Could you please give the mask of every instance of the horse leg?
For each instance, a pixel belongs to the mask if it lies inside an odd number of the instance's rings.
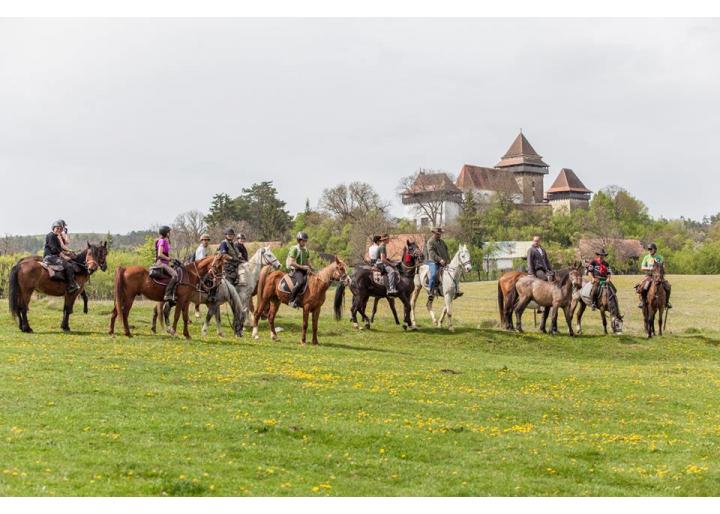
[[[221,313],[220,305],[218,304],[215,312],[215,316],[217,335],[220,337],[224,337],[224,333],[222,328]]]
[[[190,302],[188,301],[184,302],[182,310],[183,322],[184,323],[183,328],[183,335],[187,340],[191,339],[188,327],[190,322],[189,315]],[[177,311],[177,306],[176,309]]]
[[[665,314],[664,311],[663,306],[661,305],[658,310],[658,325],[659,335],[662,336],[663,334],[663,318]]]
[[[114,331],[116,319],[118,315],[118,309],[119,311],[117,304],[115,304],[112,311],[109,330],[109,335],[114,335]]]
[[[568,325],[569,333],[570,337],[574,337],[574,333],[572,325],[572,311],[569,305],[566,305],[563,309],[567,325]]]
[[[255,340],[259,339],[258,327],[261,315],[262,315],[262,311],[265,307],[265,300],[261,296],[258,300],[258,303],[255,309],[253,316],[253,325],[252,336]],[[258,291],[258,295],[262,294],[262,291]]]
[[[81,294],[81,295],[83,302],[83,313],[86,314],[89,312],[88,307],[88,300],[89,302],[88,296],[84,288],[83,287]]]
[[[275,327],[275,318],[279,309],[280,300],[271,300],[269,306],[268,315],[267,317],[270,329],[271,335],[271,339],[274,341],[278,339]]]
[[[582,334],[582,317],[586,309],[586,306],[584,302],[581,298],[579,301],[579,308],[577,316],[577,334]]]
[[[321,307],[319,307],[312,312],[312,333],[313,331],[312,344],[317,346],[319,343],[317,335],[318,331],[318,323],[320,312]]]
[[[399,325],[400,323],[396,309],[395,304],[395,302],[393,298],[388,298],[388,303],[390,307],[390,309],[393,315],[396,325]],[[374,318],[375,309],[376,309],[379,298],[376,298],[375,301],[373,316]]]
[[[601,307],[600,309],[601,321],[602,319],[604,334],[608,336],[607,324],[607,320],[604,308]]]
[[[194,309],[195,318],[200,318],[200,303],[196,303]]]
[[[416,319],[415,312],[415,308],[418,297],[420,293],[421,287],[415,287],[411,293],[410,302],[410,306],[411,326],[413,330],[417,329]]]
[[[541,321],[540,331],[543,333],[547,333],[546,325],[547,323],[548,316],[550,312],[546,307],[543,311]],[[535,309],[533,310],[535,315],[536,313]]]
[[[553,334],[557,334],[559,333],[557,325],[558,311],[558,307],[555,303],[551,308],[551,315],[552,319],[551,332]]]
[[[366,329],[370,329],[371,324],[369,319],[366,314],[367,304],[369,300],[369,295],[360,301],[359,311],[365,327]]]
[[[531,296],[527,296],[529,297],[519,299],[517,304],[514,310],[516,319],[516,324],[515,324],[517,332],[523,332],[522,325],[522,316],[524,311],[531,300]]]
[[[374,300],[373,307],[370,319],[370,322],[373,323],[377,312],[378,304],[380,300],[380,298],[375,296]],[[392,301],[388,298],[388,302]]]
[[[156,335],[156,328],[158,316],[158,305],[156,304],[153,308],[153,314],[151,326],[151,332]]]
[[[429,298],[426,304],[426,306],[427,310],[431,318],[432,323],[435,327],[439,325],[438,321],[435,316],[433,310],[433,300]]]
[[[351,319],[353,326],[353,328],[360,329],[357,318],[358,306],[359,299],[359,295],[353,295],[352,305],[350,310],[351,314]]]
[[[217,307],[214,303],[213,305],[208,305],[208,309],[206,315],[205,320],[201,329],[201,335],[206,337],[208,331],[209,323],[215,313]]]
[[[454,327],[452,323],[452,309],[451,305],[453,300],[454,293],[451,295],[447,293],[444,295],[445,305],[443,312],[447,317],[448,321],[448,329],[450,332],[454,332]],[[441,322],[442,324],[442,317]]]
[[[66,295],[65,297],[63,311],[63,319],[61,324],[61,328],[65,333],[70,332],[69,319],[73,311],[74,303],[78,294],[74,293],[71,295]]]
[[[123,303],[124,307],[120,310],[119,314],[121,315],[123,324],[124,332],[127,337],[133,337],[130,331],[129,320],[129,314],[131,309],[134,302],[135,297],[126,293],[125,298]]]
[[[301,344],[306,344],[306,337],[308,325],[309,314],[309,310],[307,307],[303,308],[303,320],[302,329]]]
[[[176,303],[175,311],[171,333],[173,336],[177,334],[177,327],[182,311]]]

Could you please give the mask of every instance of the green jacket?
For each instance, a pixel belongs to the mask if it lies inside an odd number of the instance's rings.
[[[650,254],[645,255],[641,263],[641,269],[645,274],[652,275],[652,270],[645,270],[642,268],[652,268],[655,262],[656,261],[660,263],[664,263],[664,259],[661,254],[656,253],[654,256]]]
[[[446,244],[442,239],[438,240],[433,237],[429,239],[427,245],[427,249],[428,259],[438,263],[443,259],[446,263],[446,264],[450,262],[450,258],[448,248]]]

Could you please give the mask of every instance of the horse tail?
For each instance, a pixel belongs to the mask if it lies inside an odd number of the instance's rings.
[[[337,287],[335,296],[334,305],[334,310],[335,318],[338,322],[342,317],[342,309],[344,298],[345,283],[341,282]]]
[[[9,308],[14,320],[20,314],[21,304],[21,290],[19,280],[19,276],[20,260],[11,269],[9,277]]]
[[[497,292],[498,304],[500,320],[501,324],[505,322],[504,315],[504,296],[501,285],[500,280],[498,280],[497,287]]]
[[[115,278],[114,282],[115,288],[115,306],[117,310],[117,314],[122,316],[122,312],[124,311],[125,282],[124,277],[125,268],[119,265],[115,273]]]

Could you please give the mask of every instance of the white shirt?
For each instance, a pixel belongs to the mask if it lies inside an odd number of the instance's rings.
[[[380,258],[379,252],[380,248],[380,246],[376,244],[373,244],[369,247],[368,252],[370,261],[373,262]]]
[[[203,259],[203,258],[207,257],[207,247],[206,247],[202,244],[200,244],[195,253],[195,260],[198,261]]]

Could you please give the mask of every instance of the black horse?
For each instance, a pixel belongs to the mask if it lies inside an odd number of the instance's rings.
[[[382,298],[387,298],[396,323],[400,324],[396,310],[393,297],[388,297],[386,286],[377,283],[373,278],[373,269],[369,266],[360,266],[355,269],[350,278],[350,289],[353,295],[351,310],[351,317],[354,327],[359,328],[357,317],[359,312],[366,328],[370,328],[371,321],[367,316],[365,312],[369,298],[375,297],[374,312],[377,307],[377,301]],[[415,288],[414,279],[417,268],[422,259],[422,252],[414,241],[408,240],[403,251],[403,257],[399,265],[399,274],[397,286],[397,298],[402,302],[404,311],[403,322],[403,329],[416,329],[411,320],[411,296]],[[345,288],[345,284],[341,283],[336,290],[334,305],[335,316],[336,320],[340,320]]]

